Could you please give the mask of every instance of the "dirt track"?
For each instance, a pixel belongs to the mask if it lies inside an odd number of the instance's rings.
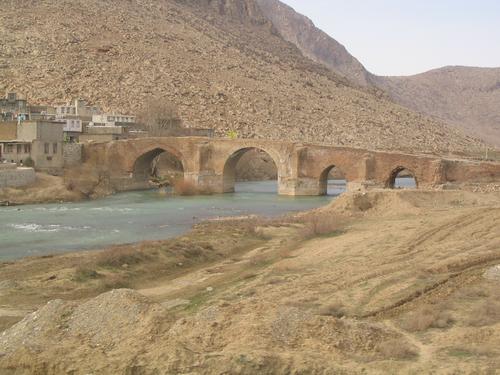
[[[455,192],[402,192],[346,195],[331,205],[295,221],[310,222],[309,216],[320,217],[322,223],[335,218],[329,232],[306,239],[301,224],[269,225],[257,232],[259,240],[232,251],[230,245],[224,247],[227,255],[188,266],[175,273],[169,272],[155,280],[141,277],[147,263],[113,269],[96,268],[103,278],[127,273],[132,289],[111,292],[80,302],[53,302],[0,335],[0,373],[31,374],[59,374],[74,370],[74,374],[92,374],[219,373],[273,374],[278,373],[435,373],[496,374],[500,364],[500,281],[494,267],[500,264],[500,196]],[[0,278],[0,306],[22,309],[33,308],[65,290],[64,299],[80,298],[75,285],[89,297],[99,293],[91,289],[96,280],[73,283],[74,266],[94,254],[81,254],[77,260],[70,255],[53,259],[29,260],[3,266]],[[57,274],[57,287],[41,281],[52,274]],[[219,232],[221,247],[225,232]]]

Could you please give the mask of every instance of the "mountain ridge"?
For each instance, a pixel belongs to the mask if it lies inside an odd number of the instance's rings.
[[[286,40],[294,44],[307,56],[362,86],[378,88],[386,92],[389,98],[399,104],[418,112],[445,122],[473,136],[481,138],[496,147],[500,147],[500,68],[487,68],[456,66],[447,66],[410,76],[378,76],[371,73],[335,39],[316,27],[310,19],[278,0],[257,0],[263,12]],[[458,79],[465,82],[457,82],[457,72],[462,75]]]

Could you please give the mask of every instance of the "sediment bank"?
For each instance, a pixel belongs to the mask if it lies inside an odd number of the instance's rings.
[[[202,373],[266,373],[305,372],[321,374],[333,371],[350,374],[363,373],[368,368],[371,373],[427,373],[435,371],[474,373],[486,373],[499,367],[500,327],[499,280],[494,271],[500,262],[498,228],[500,221],[500,194],[476,194],[465,192],[405,191],[375,191],[370,193],[345,194],[329,206],[272,222],[254,218],[204,223],[185,236],[173,240],[116,247],[102,251],[30,259],[0,264],[0,303],[4,316],[2,322],[4,328],[13,325],[4,312],[18,312],[17,321],[27,311],[42,308],[0,335],[0,368],[28,374],[33,369],[43,369],[42,374],[53,374],[71,370],[78,374],[181,372]]]

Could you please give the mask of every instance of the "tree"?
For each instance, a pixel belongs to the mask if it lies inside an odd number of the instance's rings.
[[[138,123],[148,132],[149,136],[163,136],[170,135],[177,129],[182,128],[182,121],[178,113],[177,107],[171,102],[161,99],[151,99],[146,101],[138,116]]]

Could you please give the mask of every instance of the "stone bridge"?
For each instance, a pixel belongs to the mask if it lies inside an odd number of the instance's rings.
[[[100,180],[105,179],[111,188],[116,191],[134,190],[148,187],[148,181],[152,163],[156,157],[165,152],[176,158],[182,165],[185,180],[194,186],[198,191],[220,193],[234,191],[236,164],[243,154],[252,149],[262,150],[274,160],[278,173],[279,195],[326,195],[328,173],[334,166],[342,171],[347,181],[348,191],[367,188],[393,188],[396,175],[403,170],[409,170],[417,182],[418,188],[435,188],[444,184],[455,185],[466,183],[491,183],[500,181],[500,163],[448,159],[431,155],[373,151],[361,149],[255,139],[239,139],[235,140],[210,138],[186,137],[184,138],[146,138],[116,141],[105,143],[92,143],[85,146],[83,152],[86,170],[99,170]]]

